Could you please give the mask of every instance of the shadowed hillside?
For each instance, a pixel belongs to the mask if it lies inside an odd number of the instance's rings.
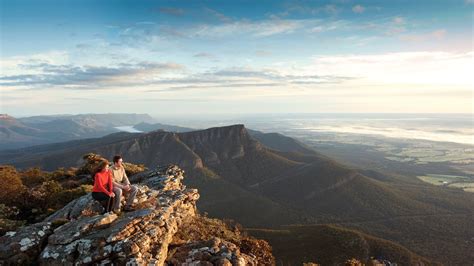
[[[421,183],[404,181],[395,177],[369,173],[345,166],[305,148],[294,141],[294,151],[285,136],[282,147],[278,147],[277,135],[270,135],[271,139],[262,142],[272,143],[273,150],[251,137],[243,124],[184,133],[154,132],[139,134],[114,134],[103,138],[34,147],[15,152],[1,153],[0,158],[3,163],[11,163],[19,167],[38,166],[53,170],[59,166],[74,166],[78,164],[77,159],[87,152],[98,153],[109,159],[116,154],[122,154],[127,161],[152,167],[172,163],[179,164],[193,177],[186,181],[188,185],[198,188],[203,196],[198,207],[213,217],[232,218],[246,226],[266,228],[295,223],[336,223],[398,242],[420,254],[440,261],[461,263],[473,260],[472,251],[474,195],[454,189],[444,190]],[[265,134],[261,134],[259,138],[265,138]]]
[[[404,265],[428,265],[433,264],[429,260],[418,255],[395,243],[356,231],[347,229],[331,225],[301,226],[285,226],[280,229],[247,229],[247,231],[253,235],[266,239],[272,245],[274,253],[279,255],[276,258],[277,265],[300,265],[306,262],[315,262],[325,265],[344,265],[348,258],[354,258],[364,263],[368,263],[373,257],[379,260],[386,260]]]

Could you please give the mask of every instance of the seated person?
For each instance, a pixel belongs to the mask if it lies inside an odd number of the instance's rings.
[[[115,194],[117,199],[114,204],[113,208],[114,212],[120,212],[121,204],[121,200],[122,193],[126,198],[126,203],[123,210],[126,211],[133,211],[134,209],[132,206],[138,190],[136,186],[131,185],[127,176],[124,168],[122,164],[123,160],[121,156],[118,155],[113,158],[114,165],[111,167],[113,179],[114,189]]]
[[[111,171],[109,169],[109,163],[106,159],[100,163],[99,167],[94,175],[94,184],[92,192],[92,197],[101,203],[105,210],[105,213],[112,211],[112,207],[114,200],[115,194],[113,191],[113,184]]]

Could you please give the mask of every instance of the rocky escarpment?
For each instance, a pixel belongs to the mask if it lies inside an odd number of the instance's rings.
[[[173,237],[188,220],[193,218],[197,215],[196,205],[199,195],[197,190],[187,188],[181,183],[184,171],[175,166],[159,168],[138,175],[131,179],[141,182],[137,185],[139,189],[136,201],[137,211],[118,214],[111,213],[101,214],[101,206],[88,194],[73,201],[40,223],[24,227],[15,232],[9,232],[0,238],[0,265],[34,264],[47,265],[85,265],[89,264],[142,265],[156,265],[190,263],[201,261],[205,265],[232,263],[238,265],[256,265],[258,260],[255,255],[241,253],[236,245],[214,237],[207,248],[204,243],[183,243],[179,251],[169,255],[168,249]],[[182,254],[186,250],[188,254]]]

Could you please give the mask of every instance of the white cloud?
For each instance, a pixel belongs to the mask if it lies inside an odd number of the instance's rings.
[[[393,23],[395,24],[402,25],[400,24],[405,24],[405,19],[402,17],[398,17],[400,16],[393,18]]]
[[[443,84],[450,85],[462,85],[468,87],[472,87],[472,79],[471,70],[474,69],[473,52],[458,53],[446,52],[401,52],[393,53],[362,55],[317,56],[315,56],[312,65],[307,67],[304,71],[315,73],[322,75],[333,75],[336,73],[341,76],[360,77],[359,81],[368,84],[424,84],[439,85]]]
[[[242,35],[249,34],[258,37],[264,37],[278,34],[291,33],[298,29],[302,28],[304,24],[302,20],[271,19],[273,20],[253,21],[242,20],[234,22],[215,25],[200,25],[196,30],[191,30],[189,34],[196,36],[219,37],[234,35]]]
[[[445,29],[439,29],[431,32],[419,34],[409,34],[401,35],[400,38],[401,40],[406,41],[417,42],[433,40],[439,40],[444,38],[447,32]]]
[[[30,71],[20,70],[19,66],[26,64],[36,64],[40,63],[53,64],[63,65],[64,64],[68,64],[70,60],[68,52],[64,51],[52,51],[36,54],[20,56],[15,56],[3,58],[0,59],[1,75],[11,75],[22,74],[39,73],[36,71]]]
[[[359,5],[355,5],[352,9],[352,10],[354,13],[358,13],[359,14],[364,12],[365,10],[365,8],[363,6]]]
[[[336,15],[339,11],[339,8],[337,6],[333,5],[328,5],[324,6],[323,10],[327,13],[332,15]]]
[[[16,74],[11,75],[7,75],[3,73],[0,76],[0,85],[10,87],[38,88],[41,89],[55,88],[72,89],[106,89],[112,86],[119,87],[130,87],[149,83],[160,77],[164,77],[167,72],[185,69],[181,65],[174,63],[160,63],[143,61],[138,63],[121,63],[116,65],[106,66],[101,66],[62,64],[51,64],[44,61],[37,61],[27,60],[25,62],[15,65],[16,70]]]

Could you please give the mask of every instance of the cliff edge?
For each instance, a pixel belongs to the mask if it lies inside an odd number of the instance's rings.
[[[237,229],[233,230],[224,224],[199,215],[196,208],[196,201],[200,198],[197,189],[186,188],[182,183],[184,171],[174,164],[135,175],[130,180],[137,183],[139,190],[136,200],[136,211],[118,214],[111,213],[101,214],[102,208],[99,203],[93,200],[90,193],[72,201],[64,207],[48,217],[42,222],[23,227],[16,231],[8,232],[0,238],[0,265],[38,264],[43,265],[110,265],[250,265],[275,264],[269,245],[265,241],[242,237]],[[212,225],[220,227],[212,229]]]

